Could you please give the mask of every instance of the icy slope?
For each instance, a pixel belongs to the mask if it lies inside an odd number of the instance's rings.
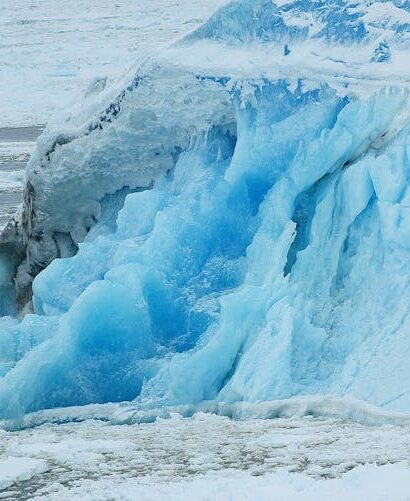
[[[89,99],[70,114],[62,127],[46,130],[30,163],[22,222],[10,225],[2,239],[2,312],[13,311],[13,296],[20,308],[30,297],[31,278],[38,274],[33,285],[34,315],[28,315],[21,321],[8,317],[1,318],[0,417],[11,418],[45,408],[138,399],[134,405],[141,410],[179,405],[200,405],[205,399],[223,403],[266,401],[307,394],[347,394],[392,410],[410,410],[409,261],[410,232],[409,163],[410,128],[409,121],[408,5],[396,3],[298,2],[282,3],[238,1],[217,12],[203,27],[156,56],[140,62],[136,74],[124,81],[122,88],[92,89]]]

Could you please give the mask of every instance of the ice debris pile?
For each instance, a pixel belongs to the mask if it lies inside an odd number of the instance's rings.
[[[47,128],[29,165],[23,214],[6,228],[0,243],[0,419],[12,419],[37,410],[94,403],[133,401],[140,409],[187,404],[193,406],[209,400],[226,403],[257,402],[314,394],[350,395],[390,410],[410,411],[410,217],[409,2],[290,1],[239,0],[221,9],[203,26],[164,51],[140,61],[132,78],[125,77],[120,85],[94,90],[62,124]],[[18,319],[14,316],[32,305],[34,312]]]

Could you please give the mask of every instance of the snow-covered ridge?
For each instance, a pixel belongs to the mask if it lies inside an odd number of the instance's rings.
[[[410,19],[410,9],[408,2],[390,1],[308,0],[289,0],[276,2],[272,0],[236,0],[222,8],[206,23],[185,39],[190,40],[209,39],[234,43],[248,43],[252,41],[284,43],[295,43],[310,40],[322,40],[326,43],[348,45],[384,41],[388,44],[393,44],[408,47],[410,40],[408,31]]]
[[[394,23],[391,18],[381,27],[374,20],[375,5],[323,2],[295,2],[279,4],[241,0],[217,12],[203,27],[157,54],[139,60],[135,71],[114,88],[95,81],[85,101],[67,113],[65,122],[46,129],[28,166],[24,211],[20,221],[11,223],[1,237],[2,314],[30,307],[32,278],[34,315],[26,315],[22,321],[5,316],[0,321],[0,418],[9,419],[49,408],[137,399],[137,409],[198,408],[209,400],[221,406],[285,399],[298,395],[348,394],[391,410],[410,411],[409,358],[409,227],[409,114],[408,63],[401,67],[407,48],[407,25]],[[323,23],[311,30],[301,19]],[[395,4],[395,8],[408,14],[408,4]]]

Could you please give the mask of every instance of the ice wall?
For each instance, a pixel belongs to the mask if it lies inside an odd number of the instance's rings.
[[[223,9],[200,30],[162,54],[145,62],[126,89],[116,95],[115,106],[96,111],[112,94],[96,98],[68,122],[72,132],[46,132],[29,167],[25,218],[21,232],[26,251],[16,277],[46,267],[33,281],[33,314],[20,321],[4,316],[0,324],[0,417],[13,419],[28,412],[55,407],[134,400],[141,409],[171,405],[199,405],[207,399],[224,403],[265,401],[312,394],[350,395],[391,410],[410,410],[409,266],[410,228],[409,216],[410,136],[407,73],[397,66],[407,35],[389,37],[392,59],[376,62],[372,58],[380,33],[398,34],[398,28],[365,25],[375,4],[340,27],[337,42],[350,55],[343,62],[322,63],[322,72],[306,78],[299,67],[284,67],[282,78],[265,62],[270,53],[295,65],[309,49],[311,70],[316,69],[318,46],[334,52],[329,39],[305,30],[303,41],[291,31],[286,36],[295,43],[289,54],[282,53],[283,36],[276,40],[277,26],[265,20],[279,11],[285,25],[305,12],[321,12],[319,22],[334,26],[333,3],[290,3],[281,5],[242,1]],[[218,29],[225,25],[253,37],[258,25],[272,34],[255,48],[253,76],[249,76],[249,61],[232,59],[240,44],[250,39],[230,34],[221,42]],[[226,64],[223,74],[209,58],[216,45]],[[352,25],[363,25],[367,36],[348,38]],[[408,7],[390,4],[394,14],[408,15]],[[366,60],[359,69],[352,62],[359,52]],[[363,66],[376,73],[360,77]],[[358,8],[343,3],[348,12]]]

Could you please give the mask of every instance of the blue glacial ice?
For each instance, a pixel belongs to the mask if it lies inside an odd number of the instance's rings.
[[[207,400],[227,404],[263,402],[306,395],[347,395],[390,410],[410,411],[410,176],[409,67],[403,66],[408,51],[410,6],[402,2],[372,2],[353,4],[341,0],[280,2],[240,0],[218,11],[206,24],[161,53],[140,62],[136,74],[119,88],[102,89],[59,123],[46,130],[29,165],[22,221],[8,226],[0,248],[1,310],[5,314],[32,292],[32,313],[20,318],[0,317],[0,419],[14,419],[32,411],[97,403],[130,401],[141,409],[200,404]]]

